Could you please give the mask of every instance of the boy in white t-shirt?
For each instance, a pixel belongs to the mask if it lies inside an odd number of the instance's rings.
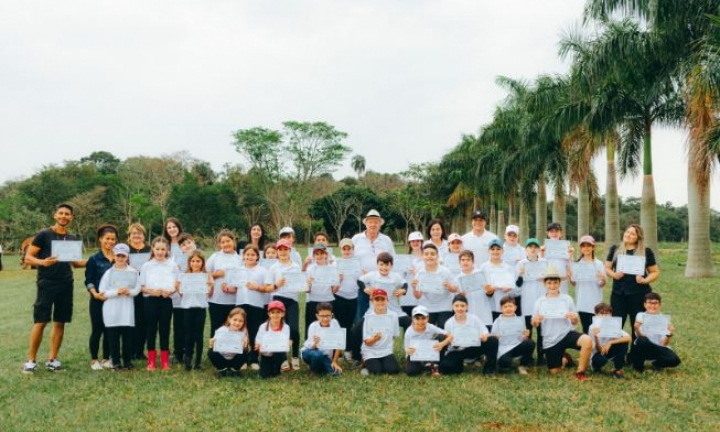
[[[307,332],[307,339],[302,347],[301,356],[302,360],[309,366],[310,371],[320,374],[328,374],[334,376],[338,375],[343,371],[337,362],[343,352],[340,350],[324,349],[320,349],[321,337],[322,328],[341,329],[340,325],[333,317],[333,307],[331,303],[327,302],[320,302],[316,308],[316,316],[317,320],[310,325]]]
[[[648,334],[643,326],[648,315],[657,315],[661,314],[661,296],[657,293],[651,292],[645,295],[644,303],[645,311],[637,314],[634,326],[636,338],[633,344],[631,355],[634,369],[639,372],[643,372],[645,368],[645,360],[652,360],[652,366],[653,370],[659,371],[665,368],[677,367],[681,362],[679,357],[670,346],[670,340],[674,336],[675,330],[673,325],[668,322],[667,329],[661,332],[665,334]]]
[[[612,359],[614,367],[612,374],[616,379],[624,379],[623,369],[631,338],[629,334],[623,330],[620,336],[612,338],[608,337],[600,337],[600,327],[596,322],[589,326],[589,331],[593,341],[593,351],[591,359],[591,367],[594,372],[599,372],[604,365]],[[612,318],[612,308],[608,303],[601,302],[596,305],[594,309],[595,317],[602,319],[603,318]]]
[[[388,297],[386,292],[381,289],[375,289],[371,294],[371,308],[362,320],[362,339],[361,352],[365,367],[361,371],[361,375],[378,374],[396,374],[400,372],[400,367],[393,354],[394,339],[399,336],[399,328],[397,315],[387,307]]]
[[[520,357],[520,364],[518,368],[518,373],[522,375],[528,375],[527,368],[531,366],[533,360],[532,355],[536,344],[529,338],[530,334],[529,330],[524,327],[524,318],[516,315],[516,299],[510,296],[506,296],[501,299],[500,303],[502,314],[494,321],[491,333],[499,339],[497,356],[498,362],[498,369],[501,371],[509,370],[512,364],[512,359]],[[509,332],[505,334],[503,327],[507,323],[512,321],[518,321],[523,329],[522,333]]]
[[[432,376],[439,376],[440,374],[437,363],[433,362],[417,361],[412,360],[412,356],[416,354],[417,344],[421,341],[435,341],[432,348],[439,353],[439,361],[441,361],[446,347],[451,343],[453,337],[446,337],[446,331],[432,324],[428,324],[429,313],[424,306],[419,305],[414,308],[412,312],[412,325],[406,330],[404,340],[404,347],[406,355],[406,373],[409,377],[421,374],[429,366]]]

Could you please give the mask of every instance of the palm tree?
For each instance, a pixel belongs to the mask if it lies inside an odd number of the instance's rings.
[[[359,179],[366,170],[366,160],[364,156],[357,154],[352,157],[351,162],[351,167],[356,173]]]

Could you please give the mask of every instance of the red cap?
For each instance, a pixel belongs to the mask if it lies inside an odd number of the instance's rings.
[[[387,298],[388,296],[385,290],[381,289],[374,289],[372,292],[371,298],[373,299],[377,297],[383,297]]]
[[[278,309],[284,312],[286,311],[285,305],[280,301],[276,300],[272,301],[268,304],[268,311],[272,310],[273,309]]]
[[[283,248],[292,249],[292,246],[289,240],[285,239],[280,239],[276,244],[276,249],[283,247]]]

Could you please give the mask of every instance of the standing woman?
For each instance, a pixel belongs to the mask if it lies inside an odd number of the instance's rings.
[[[178,237],[183,231],[182,225],[178,219],[173,217],[168,217],[165,222],[164,230],[163,235],[170,245],[170,254],[172,257],[177,256],[182,253],[178,240]]]
[[[151,249],[146,242],[147,233],[144,227],[139,223],[132,223],[128,228],[128,244],[130,251],[130,265],[139,272],[143,264],[148,261]],[[146,360],[145,351],[146,334],[145,297],[142,295],[136,295],[133,299],[134,303],[135,325],[133,328],[131,341],[133,348],[133,358],[139,360]]]
[[[424,244],[431,244],[435,245],[438,250],[439,254],[441,258],[448,253],[448,247],[447,236],[441,220],[439,218],[435,218],[430,221],[427,226],[426,234],[428,239]]]
[[[261,258],[264,258],[263,253],[267,242],[267,238],[264,227],[259,223],[255,223],[251,225],[247,232],[247,241],[238,241],[236,252],[242,256],[244,253],[245,246],[250,245],[255,246],[260,252]]]
[[[606,275],[613,280],[611,299],[611,304],[613,311],[613,315],[621,317],[623,326],[628,315],[630,318],[632,339],[635,340],[634,324],[637,313],[644,311],[644,295],[652,291],[650,284],[659,278],[660,273],[655,256],[652,250],[644,246],[644,233],[642,227],[636,224],[630,224],[624,232],[621,244],[610,248],[605,263]],[[631,275],[616,271],[618,255],[645,256],[645,271],[643,275]]]
[[[100,281],[105,272],[113,265],[114,260],[113,247],[118,243],[118,229],[112,225],[104,224],[97,228],[97,237],[100,247],[97,253],[93,255],[88,259],[85,271],[85,287],[90,295],[89,302],[89,310],[91,325],[91,333],[89,339],[89,348],[91,356],[91,370],[99,370],[112,367],[106,329],[103,320],[103,303],[106,299],[104,294],[99,292]],[[103,360],[101,364],[98,357],[101,339],[103,351]]]

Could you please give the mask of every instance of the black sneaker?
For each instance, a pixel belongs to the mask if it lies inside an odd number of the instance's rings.
[[[229,370],[228,368],[222,368],[224,369],[219,369],[216,374],[219,378],[226,377],[228,376]]]

